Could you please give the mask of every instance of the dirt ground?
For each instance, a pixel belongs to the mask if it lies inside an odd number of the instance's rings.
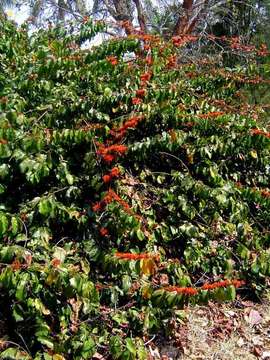
[[[270,360],[270,295],[260,304],[247,300],[239,299],[232,304],[221,304],[211,303],[206,306],[200,306],[190,307],[180,312],[178,317],[172,321],[168,326],[171,332],[170,341],[165,344],[154,339],[148,346],[150,355],[149,359],[154,360],[158,359],[167,360],[172,360],[176,359],[183,360],[254,360],[258,359],[265,360]]]

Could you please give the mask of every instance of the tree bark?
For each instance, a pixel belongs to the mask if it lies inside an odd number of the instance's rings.
[[[176,23],[173,33],[173,35],[177,35],[175,36],[182,34],[187,27],[190,18],[192,14],[192,12],[194,0],[184,0],[182,7],[183,11],[183,14],[179,16],[179,17]]]

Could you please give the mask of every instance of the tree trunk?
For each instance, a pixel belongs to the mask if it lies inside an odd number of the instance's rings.
[[[183,11],[183,14],[179,16],[179,17],[176,23],[173,33],[173,35],[179,35],[186,32],[185,31],[185,30],[188,26],[189,21],[192,14],[192,12],[194,0],[184,0],[182,7]]]
[[[139,21],[140,28],[143,33],[147,33],[147,29],[145,16],[144,11],[141,4],[140,0],[133,0],[136,6],[138,18],[138,23]]]

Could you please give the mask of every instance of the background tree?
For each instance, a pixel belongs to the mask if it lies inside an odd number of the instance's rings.
[[[30,10],[29,12],[34,24],[38,26],[42,25],[48,20],[51,22],[65,21],[72,18],[78,19],[86,15],[91,16],[97,19],[120,21],[128,21],[145,33],[145,32],[156,33],[168,38],[174,35],[194,33],[204,33],[209,32],[218,35],[225,35],[229,36],[242,35],[249,39],[256,35],[256,39],[260,40],[270,38],[266,35],[270,33],[269,22],[270,15],[269,11],[270,7],[269,0],[249,0],[245,1],[235,0],[185,0],[181,1],[163,0],[154,1],[152,0],[94,0],[90,2],[85,0],[19,0],[17,1],[5,0],[0,2],[0,9],[13,4],[19,6],[24,5],[28,5]]]

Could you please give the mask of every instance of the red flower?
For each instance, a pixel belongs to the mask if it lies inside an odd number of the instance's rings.
[[[124,154],[127,150],[128,149],[127,146],[123,145],[113,145],[109,148],[111,148],[111,151],[121,154]]]
[[[99,230],[101,236],[107,236],[108,234],[108,230],[105,228],[101,228],[100,231]]]
[[[56,268],[61,264],[61,261],[59,259],[55,258],[51,261],[51,265]]]
[[[147,56],[145,60],[146,64],[151,65],[153,64],[153,60],[151,56]]]
[[[139,97],[144,97],[145,96],[146,90],[144,89],[138,89],[136,92],[136,96]]]
[[[145,51],[147,51],[151,49],[151,48],[149,44],[145,44],[143,48],[144,48]]]
[[[104,175],[103,178],[104,183],[109,183],[114,177],[118,177],[120,173],[119,169],[116,167],[114,167],[110,172],[110,174]]]
[[[102,144],[98,144],[96,145],[100,148],[97,150],[97,154],[101,155],[106,162],[110,162],[114,160],[114,156],[112,153],[120,154],[124,154],[127,150],[127,147],[124,145],[113,145],[106,147]]]
[[[104,183],[109,183],[111,179],[110,175],[104,175],[102,179],[103,179]]]
[[[253,135],[260,135],[264,133],[265,132],[259,129],[253,129],[249,132]]]
[[[178,37],[179,36],[174,36],[173,38],[172,36],[172,41],[174,46],[179,47],[182,43],[183,45],[183,41],[182,38]]]
[[[118,61],[116,57],[114,56],[109,56],[105,59],[112,64],[114,66],[118,64]]]
[[[142,74],[140,77],[141,81],[144,82],[149,81],[151,78],[151,73],[147,73],[149,72]]]
[[[101,209],[101,205],[98,201],[98,203],[94,204],[92,208],[93,211],[96,212],[100,211]]]
[[[22,265],[18,259],[16,259],[12,262],[11,267],[13,271],[15,271],[20,270],[22,267]]]
[[[110,154],[105,155],[103,156],[103,160],[108,163],[112,162],[114,160],[114,156]]]
[[[137,97],[133,98],[132,99],[132,104],[134,105],[138,105],[143,101],[139,98],[135,98]]]
[[[144,34],[140,36],[140,39],[146,42],[149,41],[150,41],[155,38],[151,35],[147,34]]]
[[[120,173],[120,171],[117,167],[113,167],[115,168],[111,169],[110,173],[111,177],[118,177]]]

